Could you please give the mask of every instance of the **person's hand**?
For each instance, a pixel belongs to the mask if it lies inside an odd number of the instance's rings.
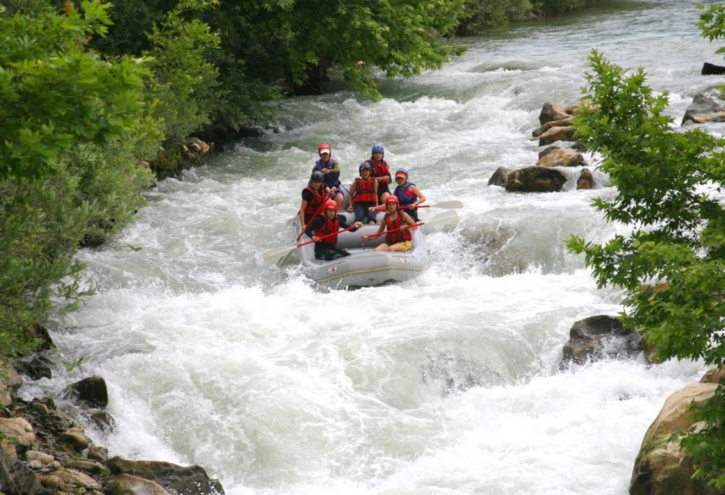
[[[362,227],[362,225],[363,225],[361,221],[356,221],[354,224],[354,226],[358,228]]]
[[[325,168],[324,169],[323,167],[321,171],[326,174],[329,173],[329,169]]]
[[[353,206],[351,205],[350,205],[347,207],[347,211],[350,212],[354,211],[353,210]]]
[[[314,235],[313,234],[312,239],[315,243],[316,241],[316,243],[321,241],[321,240],[318,236]]]
[[[367,241],[369,238],[369,236],[368,235],[364,235],[361,237],[363,241]]]
[[[403,231],[409,228],[408,225],[402,225],[400,228],[401,231]]]

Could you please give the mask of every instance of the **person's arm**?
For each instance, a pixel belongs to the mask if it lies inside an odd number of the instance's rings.
[[[402,220],[409,225],[401,225],[400,229],[403,230],[410,229],[414,229],[418,227],[408,227],[415,224],[415,221],[405,212],[402,211],[400,212]]]
[[[322,226],[324,220],[320,216],[316,216],[310,223],[305,230],[305,234],[311,239],[316,242],[319,242],[320,239],[314,235],[314,231],[315,231]]]
[[[304,189],[301,194],[302,198],[301,204],[299,212],[300,222],[301,227],[303,228],[305,227],[304,216],[304,211],[308,204],[312,196],[310,192],[306,189]]]
[[[380,234],[381,233],[385,230],[386,226],[386,221],[388,216],[387,213],[386,213],[383,219],[380,223],[378,230],[376,234]],[[369,239],[369,236],[362,236],[362,239],[365,241]]]
[[[358,221],[354,222],[352,226],[346,223],[344,216],[338,215],[339,227],[342,229],[346,229],[350,228],[351,231],[355,231],[359,229],[363,225],[362,222]]]
[[[380,205],[379,204],[378,197],[378,181],[374,181],[374,201],[376,206]]]
[[[411,203],[411,207],[415,207],[422,203],[426,202],[426,198],[420,190],[415,185],[411,185],[408,189],[416,195],[417,199],[412,205]]]
[[[323,173],[335,173],[339,174],[341,173],[341,169],[340,165],[338,161],[333,159],[330,159],[327,164],[329,166],[331,162],[331,167],[327,166],[323,167]]]
[[[357,183],[357,179],[355,179],[352,184],[348,195],[348,211],[353,211],[354,205],[354,194],[356,189]]]

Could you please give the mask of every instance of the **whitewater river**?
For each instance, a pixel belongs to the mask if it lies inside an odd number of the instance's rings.
[[[278,131],[240,142],[235,149],[178,179],[161,181],[135,222],[108,246],[78,254],[88,264],[87,279],[99,290],[75,314],[54,318],[53,337],[67,362],[84,361],[69,372],[59,365],[54,378],[25,386],[24,397],[58,394],[64,385],[90,375],[104,376],[110,391],[109,411],[118,423],[110,436],[90,429],[90,435],[113,455],[201,465],[232,494],[379,494],[394,495],[503,494],[626,495],[635,456],[645,432],[669,394],[702,376],[703,363],[673,362],[648,367],[643,359],[602,362],[562,372],[557,367],[572,323],[587,316],[620,312],[622,295],[611,289],[598,290],[581,257],[567,253],[563,243],[572,234],[602,242],[624,228],[607,224],[590,207],[591,198],[614,193],[603,174],[595,171],[595,189],[547,194],[512,194],[486,184],[498,166],[516,169],[535,164],[540,147],[531,139],[543,102],[573,103],[580,97],[590,49],[597,47],[613,62],[631,68],[644,67],[655,90],[670,90],[670,112],[678,124],[694,93],[723,79],[698,75],[704,62],[723,63],[694,25],[698,15],[694,0],[624,1],[552,22],[528,24],[461,41],[469,51],[440,70],[412,80],[382,81],[383,101],[372,103],[336,82],[328,95],[289,100],[281,111]],[[291,223],[320,142],[329,142],[349,181],[376,141],[384,144],[391,167],[405,166],[431,204],[456,199],[464,203],[457,229],[428,235],[432,264],[421,277],[403,284],[349,291],[320,292],[293,266],[264,265],[262,252],[291,243]],[[422,219],[439,213],[430,208]]]

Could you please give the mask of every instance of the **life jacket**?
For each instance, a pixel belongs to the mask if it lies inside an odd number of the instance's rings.
[[[398,230],[404,223],[402,216],[399,212],[396,221],[391,220],[389,214],[386,214],[384,219],[387,231],[385,241],[390,245],[406,241],[411,241],[412,237],[411,232],[407,229],[403,231]],[[395,232],[389,232],[393,230],[397,230]]]
[[[335,187],[340,188],[339,173],[325,173],[323,180],[327,187]],[[321,172],[323,168],[331,168],[326,165],[328,164],[323,164],[321,159],[318,159],[315,163],[315,167],[313,171],[319,171]],[[332,158],[331,158],[326,162],[334,166],[334,162]]]
[[[417,196],[413,192],[409,190],[410,186],[414,186],[414,184],[409,182],[405,182],[405,183],[396,187],[393,194],[398,197],[399,201],[400,207],[409,205],[413,203],[417,200]]]
[[[319,190],[314,190],[308,185],[305,189],[310,191],[312,194],[312,198],[307,204],[304,210],[304,214],[307,216],[313,216],[317,213],[326,197],[326,191],[321,186]]]
[[[365,161],[371,166],[373,178],[383,178],[387,184],[388,176],[391,174],[387,163],[384,159],[377,163],[373,160],[369,159]]]
[[[376,199],[375,192],[374,193],[375,182],[372,178],[365,182],[362,178],[356,178],[355,181],[356,185],[355,190],[355,195],[354,200],[357,202],[363,202],[374,203]]]
[[[334,234],[321,240],[320,243],[330,245],[337,245],[337,240],[340,222],[336,214],[333,220],[328,219],[325,215],[320,215],[324,221],[323,225],[315,230],[315,235],[322,237],[330,234]]]

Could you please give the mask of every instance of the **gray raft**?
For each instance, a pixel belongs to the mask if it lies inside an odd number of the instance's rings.
[[[422,227],[411,230],[413,248],[405,253],[391,252],[375,252],[375,247],[384,242],[385,234],[367,241],[362,241],[362,236],[376,233],[380,225],[366,225],[354,232],[348,231],[338,234],[338,247],[347,250],[352,255],[329,261],[314,259],[314,242],[295,250],[296,255],[302,265],[307,276],[321,286],[332,288],[352,288],[383,285],[389,283],[406,281],[419,275],[428,265],[428,254]],[[340,211],[339,215],[345,218],[351,226],[355,219],[352,213]],[[299,218],[295,222],[296,237],[300,233]],[[303,234],[298,243],[311,240]]]

